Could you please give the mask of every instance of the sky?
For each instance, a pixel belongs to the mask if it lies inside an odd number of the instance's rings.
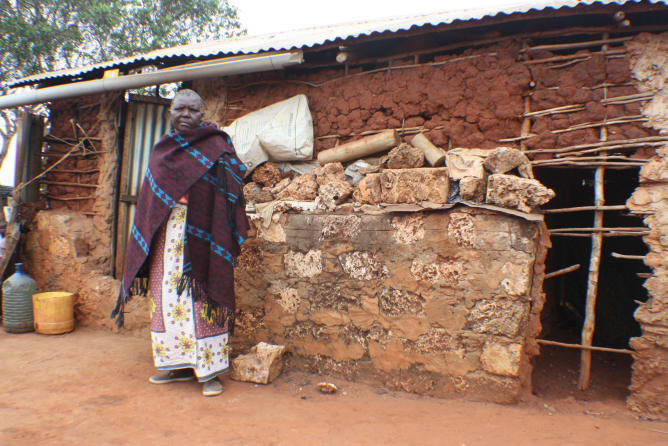
[[[443,12],[484,7],[527,3],[528,0],[467,0],[463,2],[459,0],[412,0],[408,1],[374,0],[337,0],[333,1],[315,0],[228,0],[231,4],[237,7],[242,27],[246,29],[249,35],[254,35],[305,28],[402,16],[411,16],[437,12]],[[14,185],[14,164],[16,152],[13,144],[0,169],[0,185]],[[546,0],[533,0],[532,3],[537,4]]]
[[[242,26],[247,29],[249,35],[255,35],[304,28],[401,16],[410,16],[436,12],[445,12],[454,10],[469,9],[494,5],[518,4],[527,3],[527,0],[413,0],[409,1],[403,0],[337,0],[333,1],[317,0],[228,0],[231,4],[237,6]],[[543,0],[534,0],[533,3],[539,3]]]

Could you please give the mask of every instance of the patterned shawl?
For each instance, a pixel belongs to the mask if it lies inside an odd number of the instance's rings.
[[[183,273],[177,290],[180,294],[188,288],[194,300],[207,299],[208,317],[212,317],[222,327],[227,321],[229,331],[233,333],[235,304],[233,267],[247,234],[248,225],[242,191],[242,180],[245,168],[236,156],[229,136],[210,123],[203,123],[200,127],[180,134],[171,133],[162,137],[153,149],[141,190],[127,247],[124,272],[117,304],[111,314],[120,329],[124,321],[124,305],[131,296],[130,289],[137,280],[148,276],[148,258],[152,240],[178,200],[188,192],[188,198]]]

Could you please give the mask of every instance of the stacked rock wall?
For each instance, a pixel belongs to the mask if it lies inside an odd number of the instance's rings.
[[[668,420],[668,330],[668,145],[656,150],[656,155],[640,170],[640,184],[626,205],[634,211],[647,214],[644,219],[651,233],[643,238],[650,249],[644,261],[652,270],[652,275],[644,284],[650,297],[648,301],[638,307],[634,317],[641,325],[643,336],[632,339],[631,345],[634,350],[633,378],[631,387],[632,393],[628,400],[628,406],[647,418]],[[664,134],[668,134],[668,110],[666,106],[668,99],[668,33],[660,36],[645,35],[631,47],[633,54],[632,72],[644,91],[653,92],[655,97],[643,107],[643,112],[649,119],[650,124]]]
[[[236,347],[244,350],[258,341],[286,344],[294,366],[356,379],[385,383],[387,387],[442,396],[461,393],[471,398],[507,402],[516,400],[530,385],[529,351],[536,353],[526,339],[535,337],[533,307],[542,307],[541,286],[534,283],[536,270],[541,272],[546,250],[541,248],[541,223],[529,222],[519,218],[460,207],[452,210],[405,214],[284,214],[264,230],[256,220],[260,236],[247,242],[237,268],[238,313]]]

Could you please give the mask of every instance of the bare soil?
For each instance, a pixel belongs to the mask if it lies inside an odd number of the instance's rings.
[[[116,334],[106,331],[81,328],[69,334],[56,336],[0,333],[2,396],[0,400],[0,445],[151,445],[386,445],[564,445],[668,445],[668,424],[636,420],[626,409],[616,383],[613,392],[598,391],[588,394],[589,401],[565,390],[571,372],[559,373],[561,364],[543,364],[533,377],[543,383],[532,400],[512,406],[430,398],[398,392],[391,392],[355,383],[297,372],[286,372],[271,385],[263,386],[224,380],[225,393],[215,398],[201,397],[201,384],[193,382],[151,386],[146,379],[154,372],[148,334]],[[337,394],[320,394],[314,385],[323,380],[333,381],[341,389]],[[555,380],[545,380],[537,374],[554,370]],[[559,385],[559,376],[566,376],[566,380]]]

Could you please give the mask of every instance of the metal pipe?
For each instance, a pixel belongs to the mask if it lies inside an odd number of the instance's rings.
[[[303,51],[292,51],[290,52],[276,53],[247,56],[238,56],[172,67],[149,73],[136,74],[77,82],[56,86],[26,91],[10,95],[0,96],[0,109],[32,104],[42,103],[54,100],[96,94],[104,92],[134,89],[159,84],[181,81],[275,70],[302,63],[303,59]]]

